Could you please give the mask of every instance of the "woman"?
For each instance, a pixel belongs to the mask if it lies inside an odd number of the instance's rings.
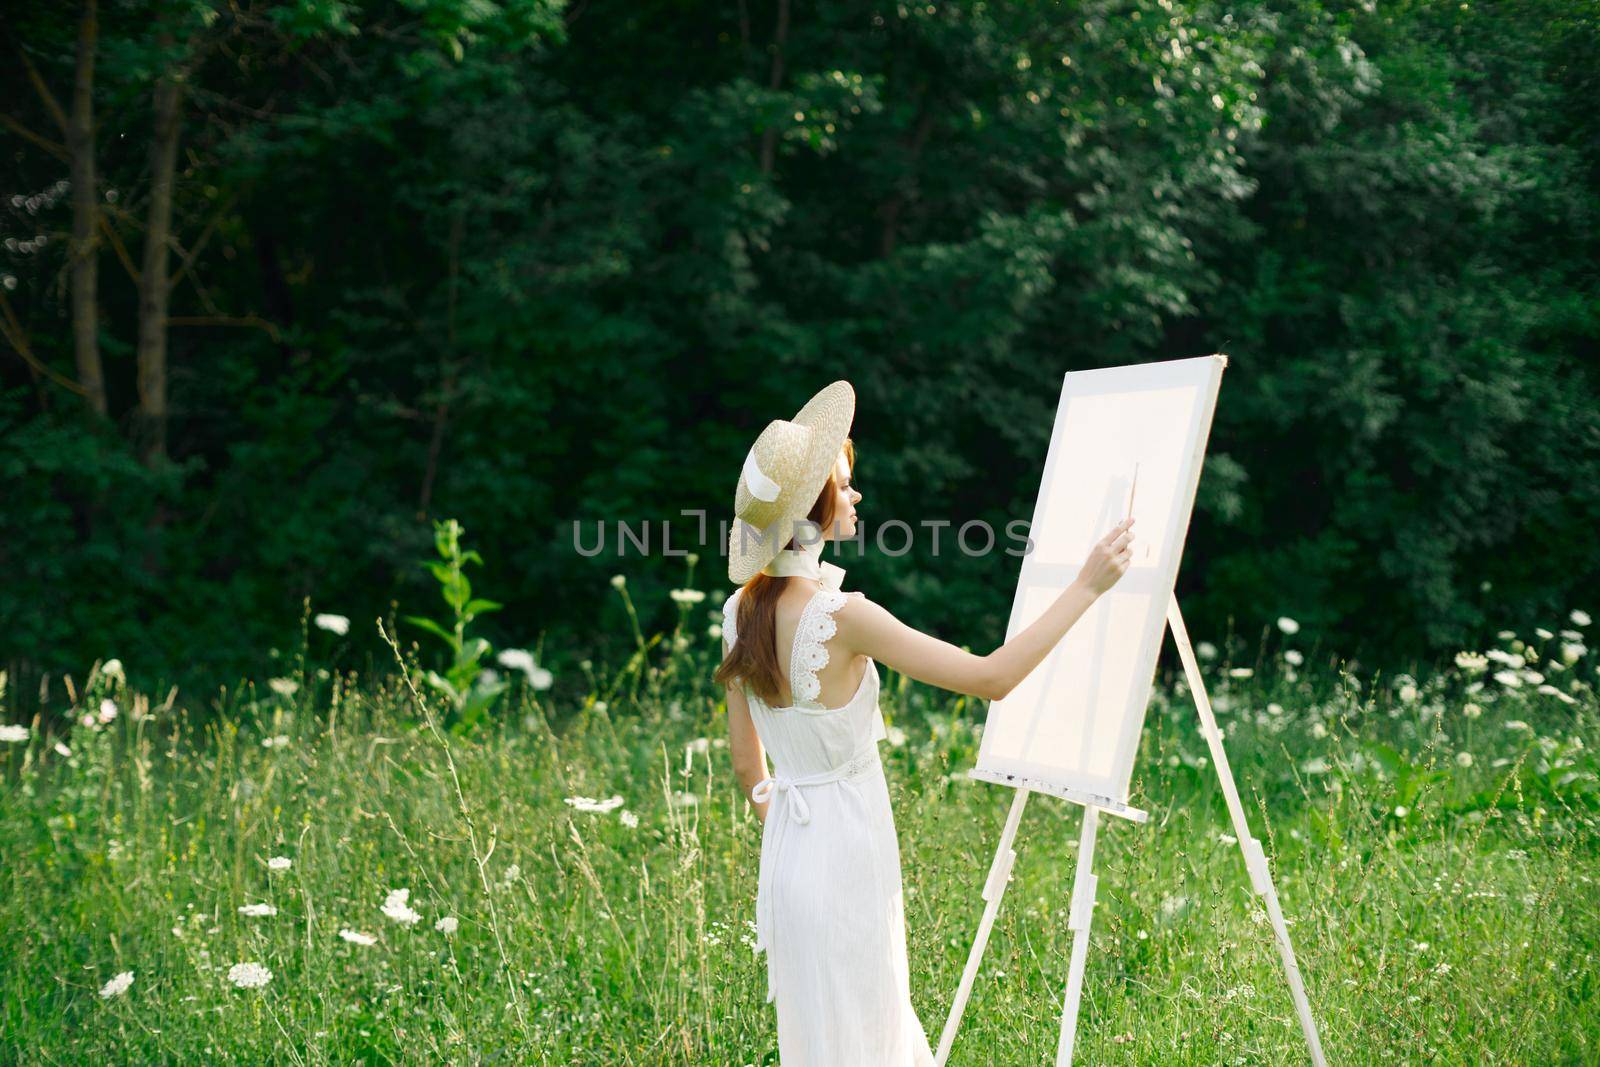
[[[879,663],[933,686],[992,700],[1002,698],[1038,664],[1087,608],[1122,576],[1130,559],[1131,519],[1096,545],[1075,581],[1033,624],[989,655],[976,655],[907,626],[860,593],[840,590],[843,568],[820,560],[822,540],[853,537],[861,495],[853,483],[854,446],[848,436],[855,400],[848,382],[838,380],[820,392],[792,419],[768,424],[746,458],[736,492],[734,529],[729,534],[729,578],[739,587],[723,604],[725,659],[713,677],[726,688],[734,771],[764,826],[757,896],[757,945],[768,954],[767,1000],[775,1004],[782,1067],[907,1067],[934,1063],[928,1039],[910,1001],[898,841],[876,743],[886,735],[878,703]],[[772,755],[775,774],[767,775],[766,755]]]

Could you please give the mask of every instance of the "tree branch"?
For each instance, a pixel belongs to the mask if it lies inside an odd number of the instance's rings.
[[[64,162],[69,161],[70,157],[65,147],[33,132],[9,114],[0,111],[0,124]]]
[[[62,387],[80,396],[85,395],[85,388],[62,375],[39,360],[32,352],[20,323],[4,294],[0,291],[0,312],[4,313],[0,320],[0,333],[23,360],[37,373],[41,374]]]

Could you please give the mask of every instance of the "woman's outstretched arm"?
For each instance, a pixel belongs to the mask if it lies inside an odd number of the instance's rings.
[[[1094,548],[1075,581],[1031,625],[988,655],[977,655],[904,624],[883,607],[863,597],[853,597],[834,614],[840,642],[854,654],[865,654],[901,673],[933,686],[990,700],[1002,699],[1045,658],[1057,643],[1103,592],[1110,588],[1126,570],[1130,559],[1131,519],[1113,528]]]

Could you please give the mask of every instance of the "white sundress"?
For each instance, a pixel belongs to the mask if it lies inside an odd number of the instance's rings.
[[[763,830],[757,898],[757,947],[768,955],[768,1001],[776,1005],[780,1067],[932,1067],[933,1053],[910,998],[898,840],[877,743],[887,735],[878,702],[880,675],[870,656],[862,680],[848,703],[832,709],[821,706],[816,671],[828,663],[827,641],[837,630],[832,615],[852,595],[824,585],[802,609],[789,662],[793,706],[773,709],[744,687],[754,725],[774,768],[752,791],[753,799],[770,804]],[[736,638],[737,590],[723,603],[723,633],[730,649]]]

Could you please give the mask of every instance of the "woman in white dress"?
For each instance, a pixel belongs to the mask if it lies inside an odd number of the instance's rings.
[[[843,568],[819,559],[823,540],[854,537],[861,494],[853,485],[854,448],[848,436],[855,400],[850,384],[839,380],[818,393],[793,419],[770,422],[749,452],[738,484],[729,549],[729,577],[738,587],[723,604],[724,659],[714,678],[727,688],[730,745],[736,774],[764,827],[757,890],[757,945],[768,957],[767,1001],[775,1004],[781,1067],[922,1067],[933,1064],[931,1047],[910,999],[898,841],[877,744],[886,735],[878,701],[880,662],[918,681],[983,698],[999,699],[1025,677],[1129,564],[1130,523],[1120,524],[1097,545],[1076,580],[1036,622],[988,655],[977,655],[907,626],[860,593],[841,590]]]

